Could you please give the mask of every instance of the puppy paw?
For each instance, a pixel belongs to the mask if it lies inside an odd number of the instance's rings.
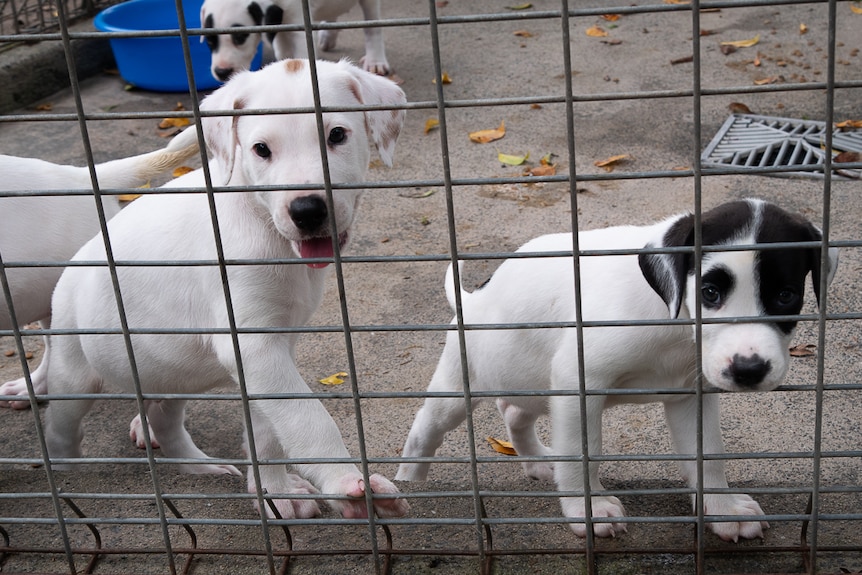
[[[243,474],[237,468],[231,465],[211,464],[180,464],[179,469],[182,473],[193,474],[231,475],[241,476]]]
[[[581,497],[561,498],[564,516],[568,518],[581,518],[581,522],[570,523],[571,528],[578,537],[586,537],[586,523],[582,521],[586,514],[585,498]],[[625,510],[617,497],[596,496],[591,498],[592,510],[592,518],[598,518],[625,517]],[[614,537],[627,531],[626,523],[601,522],[603,523],[593,523],[593,534],[598,537]]]
[[[554,470],[552,464],[537,462],[529,462],[527,463],[523,463],[524,472],[527,477],[536,480],[554,481]]]
[[[145,436],[143,432],[143,428],[140,415],[136,415],[130,423],[130,429],[129,433],[131,441],[140,449],[146,449],[145,440]],[[149,433],[151,442],[153,449],[158,449],[160,445],[153,431],[152,427],[149,427]]]
[[[385,58],[383,59],[370,58],[363,56],[360,61],[364,70],[380,76],[389,76],[392,70]]]
[[[331,501],[332,506],[346,518],[367,518],[368,514],[365,499],[365,483],[361,476],[348,476],[341,479],[339,492],[356,499]],[[398,498],[390,498],[380,499],[374,498],[374,510],[377,516],[383,518],[406,516],[409,510],[409,505],[406,500]],[[371,492],[377,494],[396,494],[400,493],[396,486],[383,476],[378,474],[370,475]]]
[[[335,49],[337,41],[337,30],[321,30],[318,34],[318,44],[321,50],[326,51],[330,51]]]
[[[759,520],[755,517],[765,515],[758,503],[748,495],[740,494],[718,494],[704,496],[704,515],[735,515],[746,516],[752,519],[748,521],[730,522],[716,522],[706,523],[706,527],[723,540],[737,542],[740,537],[745,539],[764,538],[763,530],[769,527],[768,522]]]
[[[26,383],[24,377],[19,379],[7,382],[0,386],[0,395],[11,396],[16,396],[21,398],[21,400],[0,401],[0,407],[10,408],[18,410],[30,408],[30,403]],[[34,389],[37,394],[46,392],[44,390]]]
[[[320,509],[316,501],[312,499],[301,499],[275,498],[271,500],[282,519],[289,519],[298,518],[302,519],[315,517],[320,515]],[[294,474],[285,474],[277,482],[265,484],[264,488],[269,495],[310,495],[320,493],[312,484],[299,476]],[[249,493],[256,492],[251,472],[249,470]],[[265,502],[267,517],[276,518],[268,502]],[[256,499],[254,505],[255,510],[260,511],[258,501]]]

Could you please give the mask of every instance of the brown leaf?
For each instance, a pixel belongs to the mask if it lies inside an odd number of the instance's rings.
[[[170,118],[166,118],[161,121],[159,125],[159,129],[180,128],[190,125],[190,121],[189,118],[183,117],[174,117]]]
[[[780,75],[776,75],[768,77],[754,80],[754,85],[765,85],[769,84],[780,83],[784,81],[784,77]]]
[[[482,130],[470,133],[469,137],[471,141],[482,144],[494,141],[503,138],[505,135],[505,125],[503,120],[499,127],[495,129]]]
[[[443,85],[450,84],[452,83],[452,79],[445,70],[442,74],[441,80]],[[433,80],[432,78],[432,83],[436,84],[436,78],[434,78]]]
[[[487,440],[493,450],[499,453],[506,455],[517,455],[517,453],[510,442],[502,440],[497,439],[493,437],[489,436]]]
[[[800,35],[806,34],[808,32],[808,28],[806,24],[802,23],[800,23],[799,30]]]
[[[533,36],[529,31],[525,30],[518,30],[513,33],[516,36],[525,38],[529,38]]]
[[[53,105],[50,103],[45,103],[35,106],[35,110],[38,111],[50,111],[53,109]]]
[[[835,127],[839,129],[839,130],[856,129],[862,128],[862,120],[848,120],[844,121],[835,123]]]
[[[615,165],[621,162],[626,161],[631,159],[631,156],[628,154],[619,154],[606,159],[594,162],[595,166],[603,168],[607,172],[613,171]]]
[[[858,152],[852,151],[846,151],[838,154],[833,158],[833,162],[838,163],[853,163],[858,162],[862,159],[862,155]]]
[[[688,63],[693,61],[693,55],[689,55],[683,57],[677,58],[670,61],[671,65],[675,65],[684,63]]]
[[[601,18],[607,21],[613,22],[617,21],[621,18],[621,14],[602,14]]]
[[[816,345],[812,344],[800,344],[790,348],[789,352],[790,356],[795,357],[810,357],[816,355]]]
[[[556,174],[556,169],[555,165],[549,164],[540,164],[542,165],[534,166],[529,168],[524,171],[524,175],[533,176],[552,176]]]
[[[720,50],[722,54],[727,55],[731,54],[737,51],[736,47],[732,45],[720,45]]]
[[[752,112],[748,106],[742,103],[737,102],[733,102],[728,105],[731,112],[737,114],[752,114]]]
[[[586,35],[593,37],[604,37],[608,36],[608,32],[600,27],[598,26],[592,26],[586,30]]]

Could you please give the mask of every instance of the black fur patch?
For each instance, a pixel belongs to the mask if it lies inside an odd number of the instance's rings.
[[[279,25],[283,23],[283,18],[284,14],[283,9],[273,4],[268,7],[267,8],[264,15],[264,23],[267,25]],[[267,32],[266,36],[269,42],[272,43],[276,34],[277,33]]]
[[[214,53],[218,51],[219,43],[219,36],[214,34],[204,36],[206,43],[210,49]],[[215,27],[213,18],[212,13],[206,16],[204,23],[204,28],[211,29]]]

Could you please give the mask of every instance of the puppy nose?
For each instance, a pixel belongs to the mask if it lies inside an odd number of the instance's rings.
[[[305,231],[315,231],[323,224],[326,219],[328,212],[325,201],[320,196],[313,195],[296,198],[290,203],[288,211],[291,218],[297,227]]]
[[[217,78],[222,81],[227,81],[234,72],[234,68],[226,68],[216,67],[213,71]]]
[[[762,382],[764,378],[769,372],[771,368],[770,362],[762,358],[757,354],[747,357],[735,354],[730,365],[726,371],[726,375],[729,375],[736,384],[742,387],[753,387]]]

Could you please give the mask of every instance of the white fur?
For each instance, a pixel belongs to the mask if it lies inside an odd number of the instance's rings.
[[[94,196],[90,193],[79,195],[39,195],[41,191],[92,190],[92,183],[89,168],[54,164],[43,160],[0,155],[0,171],[3,175],[0,185],[0,255],[5,263],[20,262],[65,262],[100,229]],[[146,184],[148,180],[180,165],[198,152],[196,132],[188,129],[162,150],[95,165],[98,184],[101,189],[129,188]],[[51,296],[63,270],[61,266],[51,267],[12,267],[6,269],[17,324],[21,326],[38,321],[44,329],[51,325]],[[0,395],[25,396],[25,401],[0,401],[0,407],[29,408],[25,379],[21,378],[0,385]],[[111,218],[120,211],[120,205],[115,195],[102,195],[101,202],[106,218]],[[10,329],[14,326],[4,295],[0,294],[0,329]],[[44,362],[32,376],[36,394],[45,393]],[[3,196],[1,191],[12,192],[27,191],[25,195]]]
[[[583,331],[584,377],[586,390],[637,389],[694,389],[696,368],[693,329],[688,325],[666,326],[585,327]],[[465,333],[470,385],[472,391],[551,390],[579,390],[578,342],[576,329],[533,329],[469,330]],[[485,286],[471,293],[461,290],[464,323],[468,325],[575,321],[574,275],[571,257],[506,259]],[[580,257],[583,321],[668,320],[670,306],[649,285],[635,255]],[[577,395],[543,397],[526,395],[499,398],[498,405],[517,453],[526,456],[581,456],[581,398]],[[726,373],[735,356],[768,358],[772,369],[751,389],[770,390],[779,384],[787,370],[789,335],[766,323],[724,323],[703,326],[703,371],[707,381],[727,390],[741,389]],[[664,402],[666,416],[677,453],[695,454],[698,427],[696,395],[588,395],[585,399],[589,454],[602,454],[602,411],[621,402]],[[403,458],[432,457],[447,433],[465,419],[465,403],[460,398],[428,398],[417,414],[403,450]],[[716,252],[703,256],[702,273],[723,265],[737,281],[728,301],[718,311],[704,308],[703,317],[764,316],[756,286],[753,252]],[[744,515],[738,522],[709,522],[708,527],[724,539],[761,537],[765,524],[757,516],[764,514],[754,500],[743,494],[706,494],[703,501],[706,515]],[[580,250],[631,249],[662,245],[663,238],[679,216],[654,225],[619,227],[583,232],[578,234]],[[555,481],[560,491],[584,491],[584,474],[580,462],[524,462],[525,472],[531,477]],[[462,375],[457,332],[451,330],[428,392],[461,391]],[[710,455],[724,452],[719,423],[719,397],[714,394],[703,394],[703,451]],[[571,234],[554,234],[534,239],[517,250],[522,253],[572,251]],[[586,501],[583,497],[562,497],[563,511],[576,535],[585,536]],[[617,497],[598,495],[591,497],[592,518],[624,517],[624,508]],[[703,463],[703,487],[727,488],[723,462],[715,459]],[[428,462],[402,462],[396,480],[425,480],[429,466]],[[686,283],[668,291],[685,292],[680,317],[693,317],[695,277],[690,274]],[[545,448],[533,429],[538,416],[550,411],[553,449]],[[625,530],[625,523],[612,521],[592,524],[596,536],[612,536]],[[679,467],[692,488],[698,483],[695,462],[686,460]],[[598,463],[589,464],[589,489],[602,491]],[[451,266],[446,279],[447,294],[454,309],[454,285]],[[738,234],[733,244],[751,244],[753,238]],[[833,273],[837,260],[833,251],[829,266]]]
[[[260,23],[253,20],[248,7],[254,3],[264,14],[276,8],[281,18],[277,21],[272,21],[272,16],[265,17],[263,25],[292,25],[303,24],[303,17],[301,0],[205,0],[201,10],[201,25],[206,26],[207,17],[211,17],[213,28],[227,28],[235,26],[254,26]],[[249,68],[262,39],[269,41],[270,34],[251,33],[242,43],[237,44],[228,33],[220,35],[217,49],[212,52],[211,72],[215,78],[223,80],[231,74]],[[364,70],[380,75],[389,75],[390,69],[386,56],[382,28],[367,26],[364,30],[366,52],[361,62]],[[276,60],[309,57],[305,33],[301,30],[278,32],[271,41]],[[333,22],[357,5],[357,0],[310,0],[310,17],[314,22],[326,21]],[[380,0],[358,0],[365,21],[372,22],[380,19]],[[317,43],[321,50],[334,51],[339,30],[322,30],[315,34]]]
[[[239,191],[215,193],[215,204],[225,257],[229,260],[332,256],[331,225],[336,227],[340,245],[347,242],[361,191],[335,190],[332,208],[312,227],[302,227],[297,220],[298,207],[325,197],[323,190],[243,191],[248,186],[322,184],[323,172],[315,114],[290,114],[204,117],[203,124],[214,185],[239,187]],[[224,329],[229,326],[224,291],[217,266],[120,267],[116,270],[130,328]],[[109,223],[111,246],[117,260],[178,262],[217,259],[208,199],[203,193],[176,193],[141,197]],[[201,393],[223,385],[237,385],[239,369],[230,335],[200,333],[187,335],[135,335],[131,337],[142,390],[146,393]],[[327,274],[326,263],[231,265],[227,267],[236,325],[242,330],[304,325],[320,303]],[[319,400],[253,400],[250,405],[258,457],[263,460],[285,458],[349,458],[339,430]],[[122,337],[105,335],[55,337],[48,374],[49,393],[94,393],[107,386],[131,390],[134,386]],[[403,118],[403,111],[326,112],[322,118],[328,138],[342,129],[347,138],[326,148],[333,183],[364,182],[370,155],[368,140],[370,136],[388,164]],[[201,104],[204,111],[311,107],[312,95],[308,61],[277,62],[259,71],[240,73]],[[57,328],[120,327],[113,289],[107,268],[71,267],[61,277],[52,303]],[[249,394],[296,393],[309,392],[294,363],[297,334],[242,333],[238,336],[244,377]],[[283,465],[261,466],[262,487],[271,494],[324,492],[354,498],[329,502],[349,518],[367,515],[362,475],[353,464],[306,464],[294,466],[308,481],[289,474]],[[344,63],[317,62],[323,107],[398,104],[405,102],[404,93],[391,82]],[[206,458],[183,427],[185,400],[146,401],[146,415],[165,457]],[[51,401],[46,414],[46,440],[51,457],[81,457],[81,422],[93,401]],[[318,512],[316,503],[278,498],[275,503],[282,517],[311,516]],[[409,506],[401,499],[375,499],[375,511],[382,516],[403,515]],[[103,238],[95,237],[76,254],[76,260],[104,260]],[[234,467],[203,462],[180,466],[191,473],[238,473]],[[204,175],[198,170],[167,184],[174,189],[204,186]],[[372,475],[370,488],[376,493],[398,493],[393,484],[380,475]],[[249,488],[256,488],[250,469]],[[261,156],[262,145],[270,152]]]

